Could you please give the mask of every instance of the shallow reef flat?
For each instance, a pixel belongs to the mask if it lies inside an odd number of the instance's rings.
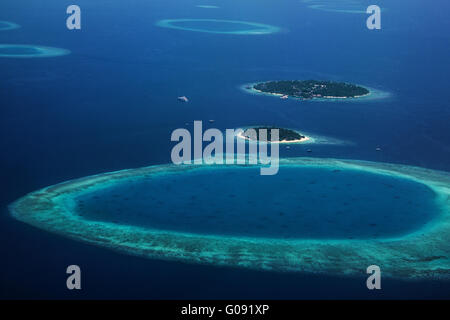
[[[164,19],[156,22],[156,26],[166,28],[188,31],[219,34],[240,35],[261,35],[275,33],[280,31],[280,28],[275,26],[259,23],[244,21],[213,19]]]
[[[75,198],[119,184],[147,179],[180,175],[197,170],[209,170],[207,174],[213,176],[216,170],[225,166],[211,165],[159,165],[142,168],[105,173],[65,182],[30,193],[9,206],[10,212],[14,218],[44,230],[77,240],[131,254],[149,258],[263,270],[319,273],[354,276],[364,274],[367,267],[374,264],[380,266],[384,276],[408,279],[450,279],[450,173],[410,166],[366,161],[312,158],[280,158],[280,171],[285,167],[297,169],[308,167],[330,169],[335,171],[350,170],[408,180],[424,185],[435,193],[433,200],[438,213],[427,223],[403,235],[372,239],[302,239],[296,238],[284,239],[278,238],[204,234],[164,230],[155,228],[128,225],[110,222],[89,220],[78,214]]]
[[[50,47],[35,45],[30,45],[8,44],[0,44],[0,58],[47,58],[51,57],[62,56],[70,54],[70,50],[59,48]]]

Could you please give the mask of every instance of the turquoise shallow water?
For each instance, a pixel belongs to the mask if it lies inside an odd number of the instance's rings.
[[[86,219],[178,231],[206,234],[286,238],[377,238],[402,235],[420,227],[427,222],[437,213],[434,192],[426,186],[406,179],[354,170],[345,170],[333,168],[295,167],[282,167],[276,176],[260,176],[258,168],[224,167],[198,170],[137,180],[94,191],[77,198],[78,212]]]

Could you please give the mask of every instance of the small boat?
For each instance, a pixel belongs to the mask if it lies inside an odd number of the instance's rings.
[[[284,95],[279,98],[281,99],[288,99],[289,96],[288,95]]]
[[[215,122],[215,120],[211,120],[213,119],[209,120],[209,123],[211,123]]]
[[[381,149],[382,148],[378,147],[374,150],[379,151],[381,151]]]
[[[180,96],[176,98],[178,99],[178,100],[182,102],[189,102],[189,99],[185,96]]]

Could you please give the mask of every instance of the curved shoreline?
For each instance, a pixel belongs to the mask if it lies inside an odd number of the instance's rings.
[[[450,196],[450,173],[403,165],[364,161],[312,158],[280,159],[280,166],[307,166],[351,169],[409,179],[426,185],[434,191],[440,212],[438,216],[421,228],[404,236],[389,238],[365,240],[351,239],[282,239],[204,235],[146,228],[87,220],[76,214],[73,200],[75,196],[125,181],[151,177],[156,175],[179,174],[192,170],[214,170],[214,165],[203,166],[189,165],[160,165],[105,173],[69,181],[47,187],[24,196],[9,206],[10,212],[14,218],[47,231],[92,244],[143,257],[194,263],[208,264],[264,270],[306,272],[353,276],[365,274],[365,267],[375,264],[380,266],[385,276],[409,279],[450,279]]]

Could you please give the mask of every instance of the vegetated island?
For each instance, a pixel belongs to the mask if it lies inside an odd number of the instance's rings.
[[[327,99],[338,98],[358,98],[367,95],[371,92],[363,87],[349,83],[328,81],[308,80],[284,80],[280,81],[271,81],[254,84],[253,89],[259,92],[277,95],[281,95],[284,98],[291,97],[303,99],[323,98]]]
[[[255,127],[247,127],[244,132],[238,134],[238,137],[251,141],[255,141],[275,143],[298,143],[306,141],[310,139],[309,137],[305,136],[294,130],[285,128],[281,128],[273,126],[257,126]],[[279,129],[279,135],[278,140],[272,142],[271,129]],[[264,130],[265,128],[267,131],[266,137],[260,136],[261,132],[260,130]],[[256,132],[256,137],[249,131],[249,129],[254,129]]]

